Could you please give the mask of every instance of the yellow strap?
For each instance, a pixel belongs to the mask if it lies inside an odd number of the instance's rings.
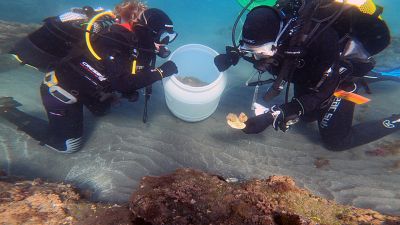
[[[137,61],[135,58],[132,63],[132,72],[131,70],[132,75],[135,75],[136,73],[136,69]]]
[[[155,69],[160,75],[162,80],[164,78],[163,73],[163,71],[159,68],[155,68]]]
[[[100,13],[95,16],[89,21],[87,26],[86,29],[85,36],[86,44],[88,48],[91,53],[97,60],[101,60],[101,58],[94,50],[92,46],[90,38],[91,32],[91,30],[94,24],[97,20],[99,18],[106,15],[113,17],[111,18],[116,18],[116,16],[110,11],[105,11],[107,12]]]
[[[46,84],[50,89],[50,87],[58,85],[58,80],[54,71],[50,72],[45,74],[44,84]],[[50,80],[47,80],[47,78],[50,78]]]

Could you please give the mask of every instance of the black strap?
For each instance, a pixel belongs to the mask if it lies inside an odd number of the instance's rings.
[[[304,1],[299,12],[299,16],[295,22],[293,29],[298,29],[296,33],[291,37],[289,44],[289,48],[302,47],[308,42],[310,37],[308,35],[312,29],[312,19],[320,3],[316,1],[312,1],[308,2]],[[286,57],[283,61],[282,66],[276,79],[272,86],[267,92],[263,99],[267,101],[277,96],[281,93],[283,85],[287,82],[284,81],[290,82],[289,78],[291,78],[298,64],[299,60],[299,56],[294,56],[290,57]],[[287,103],[287,98],[285,102]],[[288,96],[288,93],[285,94]]]
[[[373,16],[378,17],[382,15],[384,10],[384,8],[382,6],[376,5],[376,9],[374,13],[373,12]]]
[[[148,119],[148,101],[149,101],[152,94],[152,85],[148,85],[150,86],[145,87],[145,93],[144,106],[143,117],[142,119],[143,123],[146,123]],[[156,59],[156,55],[155,54],[151,62],[151,68],[155,68]]]

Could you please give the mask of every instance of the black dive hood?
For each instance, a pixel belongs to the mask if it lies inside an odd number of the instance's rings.
[[[144,28],[148,30],[148,35],[153,41],[155,43],[159,45],[159,49],[154,52],[161,58],[167,58],[171,53],[171,52],[166,45],[170,43],[176,39],[177,33],[173,29],[173,22],[166,13],[159,9],[154,8],[150,8],[143,12],[139,20],[139,26]]]

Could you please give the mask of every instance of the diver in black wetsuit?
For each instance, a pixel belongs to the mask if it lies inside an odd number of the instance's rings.
[[[262,6],[255,8],[249,12],[244,23],[241,44],[236,47],[227,47],[227,52],[216,57],[215,64],[222,71],[237,63],[240,57],[252,63],[260,73],[269,72],[275,77],[274,83],[264,96],[265,102],[279,94],[286,84],[294,83],[294,92],[292,100],[288,101],[288,94],[284,104],[274,106],[260,115],[249,118],[243,131],[248,134],[259,133],[271,125],[277,130],[285,131],[300,119],[307,122],[318,121],[320,134],[328,149],[339,151],[347,149],[371,142],[396,131],[400,130],[400,114],[377,121],[352,126],[355,103],[351,101],[334,96],[335,91],[340,89],[349,92],[357,92],[357,86],[354,81],[368,73],[375,65],[371,56],[376,54],[386,48],[390,42],[390,33],[385,23],[379,17],[378,11],[372,15],[362,12],[356,7],[326,1],[324,7],[310,7],[313,11],[305,12],[305,6],[302,13],[295,7],[286,8],[278,5],[271,7]]]
[[[17,125],[20,130],[24,131],[45,145],[62,153],[72,153],[79,150],[82,146],[83,126],[83,106],[86,106],[94,115],[103,115],[109,108],[117,93],[121,93],[123,97],[133,100],[139,96],[136,90],[147,87],[153,83],[178,72],[175,62],[167,61],[156,69],[154,65],[157,55],[165,59],[170,53],[167,47],[177,36],[173,29],[173,23],[167,15],[159,9],[152,8],[145,10],[137,21],[130,23],[113,24],[98,35],[94,35],[93,46],[94,54],[86,48],[80,49],[74,49],[56,65],[54,71],[47,73],[40,89],[43,103],[49,120],[48,124],[39,123],[38,120],[12,107],[1,107],[1,115]],[[40,130],[38,125],[47,126]]]

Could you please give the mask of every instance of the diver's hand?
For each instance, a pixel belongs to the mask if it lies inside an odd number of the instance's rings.
[[[168,77],[174,74],[176,74],[178,73],[178,69],[176,65],[173,61],[167,61],[158,68],[159,70],[160,68],[163,78]]]
[[[269,112],[250,118],[245,122],[246,126],[242,131],[247,134],[255,134],[259,133],[263,131],[269,126],[273,124],[274,120],[274,119],[273,115]]]
[[[237,49],[233,48],[234,47],[227,46],[226,49],[226,53],[224,54],[217,55],[214,59],[214,63],[220,72],[226,71],[229,67],[237,65],[238,62],[240,58],[240,55]]]
[[[290,126],[298,122],[299,120],[299,116],[303,114],[304,114],[302,105],[301,104],[298,100],[294,98],[290,103],[284,104],[280,106],[275,106],[271,107],[270,111],[274,118],[273,124],[272,124],[275,130],[281,130],[285,133],[290,127]]]

